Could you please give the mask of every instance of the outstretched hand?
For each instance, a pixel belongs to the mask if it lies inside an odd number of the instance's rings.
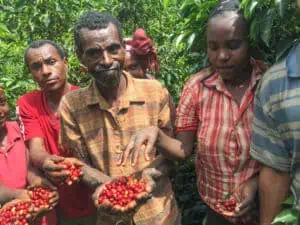
[[[143,154],[145,158],[146,161],[150,160],[150,156],[153,150],[158,137],[159,129],[159,128],[155,126],[151,126],[143,129],[139,131],[134,135],[132,137],[127,146],[125,151],[122,153],[118,162],[118,165],[126,165],[126,163],[130,160],[132,165],[135,165],[139,156]]]

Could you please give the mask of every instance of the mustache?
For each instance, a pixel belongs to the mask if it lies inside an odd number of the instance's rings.
[[[93,72],[98,73],[105,72],[106,71],[117,70],[120,68],[117,66],[113,66],[109,68],[103,68],[102,66],[98,65],[95,67],[95,71]]]

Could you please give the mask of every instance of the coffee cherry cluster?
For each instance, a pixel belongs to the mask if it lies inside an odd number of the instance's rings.
[[[217,203],[217,208],[222,211],[230,212],[234,212],[237,205],[237,201],[234,197],[230,197],[232,198],[227,199],[224,201],[219,201],[218,205]]]
[[[65,171],[66,170],[69,171],[69,175],[66,178],[64,182],[65,184],[70,185],[75,181],[80,179],[79,178],[82,174],[82,172],[79,166],[72,164],[74,163],[68,162],[60,162],[57,164],[61,165],[65,165],[66,167]]]
[[[50,207],[50,195],[51,195],[53,191],[49,188],[40,186],[38,186],[31,188],[29,191],[29,193],[32,203],[37,210],[42,209],[40,208],[44,208],[46,209]]]
[[[22,202],[17,202],[1,209],[0,210],[0,225],[28,225],[29,223],[28,221],[30,216],[30,212],[31,202],[29,201],[20,201]]]
[[[109,183],[105,185],[104,189],[101,192],[98,199],[98,204],[101,205],[103,204],[119,211],[125,212],[128,208],[134,208],[138,201],[147,196],[146,187],[146,183],[142,181],[138,181],[138,180],[131,177],[120,177],[120,178]]]

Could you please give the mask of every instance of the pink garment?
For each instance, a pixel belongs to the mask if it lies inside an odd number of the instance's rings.
[[[27,164],[26,147],[19,127],[16,122],[6,122],[5,126],[7,130],[7,144],[6,148],[0,148],[0,183],[7,187],[12,188],[18,189],[25,188],[27,184],[27,175],[28,171]],[[37,220],[33,225],[56,225],[57,221],[56,214],[54,210],[53,210],[43,217]]]

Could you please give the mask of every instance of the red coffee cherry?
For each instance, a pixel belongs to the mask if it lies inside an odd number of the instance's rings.
[[[65,184],[70,185],[75,181],[79,180],[80,177],[83,173],[80,168],[81,167],[70,162],[58,162],[60,163],[56,163],[60,165],[65,165],[66,167],[65,171],[66,170],[69,171],[69,175],[66,178],[64,182]]]
[[[137,201],[141,199],[147,195],[146,188],[146,183],[142,181],[138,181],[138,180],[131,177],[120,177],[120,178],[111,182],[106,184],[104,188],[100,194],[98,200],[99,205],[107,206],[118,211],[125,211],[130,208],[134,208],[137,203]]]
[[[4,206],[4,207],[0,209],[0,225],[27,225],[29,224],[28,220],[30,217],[31,216],[29,210],[31,206],[31,202],[29,201],[18,201],[20,202],[13,203],[8,206]]]

